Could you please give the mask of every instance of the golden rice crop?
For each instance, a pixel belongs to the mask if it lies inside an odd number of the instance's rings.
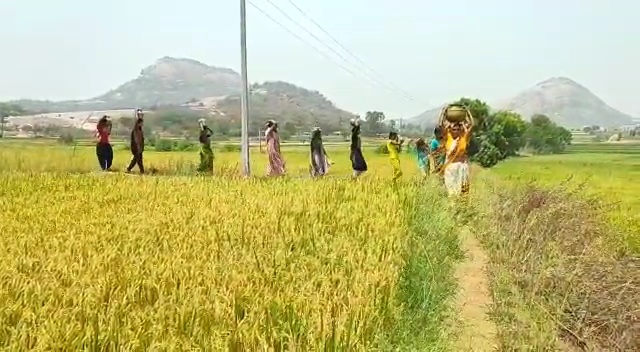
[[[237,175],[238,153],[216,153],[216,177],[186,176],[197,159],[197,153],[146,153],[147,165],[171,176],[144,177],[89,172],[97,168],[93,149],[60,147],[6,144],[0,150],[0,234],[0,348],[51,350],[166,350],[385,350],[426,345],[435,350],[445,338],[441,326],[449,298],[455,289],[450,273],[458,241],[446,214],[430,211],[440,206],[440,199],[423,184],[408,182],[391,187],[387,158],[372,153],[368,161],[372,169],[367,177],[350,183],[348,150],[328,150],[336,163],[330,172],[338,178],[238,179]],[[306,176],[308,156],[305,150],[284,150],[290,174]],[[253,152],[254,174],[263,174],[264,156]],[[125,151],[117,152],[115,166],[122,169],[131,155]],[[407,180],[416,168],[411,159],[405,157]],[[426,201],[419,210],[417,199]]]
[[[0,143],[0,171],[11,172],[46,172],[85,173],[99,170],[94,147],[79,147],[74,151],[74,147],[54,146],[48,145],[38,146],[31,143]],[[184,175],[193,174],[199,158],[197,151],[181,152],[157,152],[150,150],[145,152],[144,156],[147,169],[165,174],[178,175]],[[308,147],[286,146],[282,149],[287,166],[287,174],[295,176],[309,176],[309,152]],[[349,157],[349,145],[344,145],[327,147],[328,154],[334,163],[330,171],[330,175],[339,175],[346,176],[351,173],[351,163]],[[217,175],[222,173],[226,176],[238,176],[239,153],[233,152],[221,152],[214,148],[215,157],[214,164]],[[364,151],[370,168],[368,174],[387,178],[391,178],[391,169],[387,156],[375,153],[374,147]],[[266,170],[267,156],[257,148],[252,148],[251,153],[252,173],[256,176],[263,176]],[[113,167],[121,171],[125,169],[131,158],[130,151],[122,150],[121,146],[115,146],[115,157]],[[417,176],[418,172],[414,158],[407,155],[402,159],[403,171],[407,177]]]
[[[97,347],[123,349],[166,348],[188,349],[196,347],[218,350],[233,346],[253,350],[279,345],[300,350],[317,349],[330,342],[360,350],[372,345],[399,313],[396,297],[402,241],[407,231],[398,194],[375,182],[350,183],[338,180],[311,181],[299,180],[238,181],[213,178],[144,178],[114,175],[1,174],[0,204],[4,213],[0,227],[0,287],[0,345],[10,348],[75,349]]]

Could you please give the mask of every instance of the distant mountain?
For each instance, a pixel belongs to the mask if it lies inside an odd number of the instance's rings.
[[[417,124],[423,126],[436,125],[439,115],[442,109],[447,104],[442,104],[442,105],[432,109],[426,111],[414,117],[407,119],[407,123]]]
[[[490,104],[493,110],[511,110],[517,112],[527,119],[536,114],[544,114],[560,125],[572,128],[582,127],[587,125],[614,126],[629,124],[634,118],[611,107],[582,85],[566,77],[554,77],[541,82],[521,92],[514,97],[497,103]],[[423,125],[435,123],[442,106],[424,112],[408,120],[411,122]]]
[[[133,108],[139,107],[159,111],[166,110],[187,112],[191,110],[239,125],[241,78],[238,73],[230,69],[210,66],[194,60],[181,58],[163,57],[141,71],[139,76],[102,95],[88,100],[62,101],[57,102],[32,100],[21,100],[12,102],[35,114],[14,120],[17,124],[20,120],[26,124],[61,124],[73,126],[78,125],[77,116],[87,116],[93,111],[95,115],[108,114],[115,118],[123,114],[131,114]],[[258,128],[268,119],[275,119],[281,122],[291,122],[300,129],[307,129],[316,126],[332,131],[346,129],[349,120],[354,114],[338,108],[320,92],[306,89],[286,82],[272,81],[252,85],[250,100],[252,128]]]
[[[210,66],[191,59],[163,57],[141,71],[139,76],[102,95],[88,100],[62,101],[57,102],[32,100],[19,100],[13,102],[30,111],[47,112],[61,112],[95,110],[108,110],[113,109],[143,107],[147,108],[159,105],[179,105],[191,100],[208,97],[221,96],[238,93],[241,88],[241,79],[238,73],[230,69]]]
[[[280,122],[290,122],[302,128],[310,128],[315,126],[331,130],[346,128],[354,114],[338,108],[327,98],[319,92],[310,90],[283,81],[269,81],[262,83],[256,83],[251,86],[250,109],[253,122],[261,124],[268,119],[274,119]],[[214,103],[217,110],[217,115],[223,115],[233,119],[240,117],[240,95],[231,95]]]
[[[535,114],[543,114],[548,116],[557,123],[566,127],[581,127],[589,125],[614,126],[632,123],[632,117],[611,107],[585,87],[567,77],[554,77],[541,82],[519,93],[505,104],[496,108],[516,111],[528,119]]]

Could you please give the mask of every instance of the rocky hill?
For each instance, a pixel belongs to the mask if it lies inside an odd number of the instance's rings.
[[[521,92],[501,106],[495,106],[496,108],[516,111],[527,118],[535,114],[545,114],[561,125],[567,127],[581,127],[589,125],[610,126],[617,126],[631,123],[632,117],[611,107],[585,87],[578,83],[566,77],[554,77],[541,82]]]
[[[141,71],[139,76],[102,95],[87,100],[77,101],[57,101],[22,100],[11,102],[21,106],[27,110],[37,112],[65,112],[95,110],[106,110],[141,107],[148,108],[159,105],[179,105],[191,100],[208,97],[222,96],[239,92],[241,88],[241,79],[238,73],[230,69],[210,66],[194,60],[181,58],[163,57]]]
[[[436,125],[439,114],[441,110],[446,104],[442,104],[442,105],[432,109],[430,109],[418,115],[407,120],[408,123],[417,124],[424,127],[427,126],[432,126]]]
[[[566,127],[577,128],[589,125],[610,126],[617,126],[631,123],[632,117],[614,109],[582,85],[566,77],[554,77],[541,82],[521,92],[514,97],[498,103],[489,104],[495,109],[513,110],[527,119],[536,114],[543,114],[548,116],[555,122]],[[423,125],[435,123],[441,106],[422,113],[408,121]]]
[[[318,126],[324,129],[337,130],[348,127],[348,122],[354,115],[349,112],[338,108],[327,98],[319,92],[310,90],[283,81],[271,81],[251,85],[251,91],[250,104],[251,116],[254,123],[261,123],[269,119],[292,123],[300,128],[307,129]],[[215,103],[217,110],[217,115],[223,115],[231,119],[240,118],[240,95],[231,95]]]
[[[178,111],[191,110],[199,114],[209,116],[233,125],[239,125],[241,79],[239,74],[230,69],[210,66],[194,60],[164,57],[142,70],[139,76],[100,96],[82,101],[48,101],[22,100],[13,102],[34,114],[11,120],[17,124],[77,126],[82,120],[77,116],[86,116],[92,112],[96,115],[107,114],[116,118],[131,115],[133,108],[140,107],[153,111],[171,110],[173,115]],[[346,129],[352,114],[338,108],[320,92],[306,89],[286,82],[274,81],[251,85],[251,127],[257,129],[266,119],[275,119],[284,123],[288,122],[300,129],[308,129],[316,125],[332,131]],[[91,124],[83,127],[91,129]]]

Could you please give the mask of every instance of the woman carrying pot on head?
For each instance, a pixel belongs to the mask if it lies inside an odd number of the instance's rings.
[[[198,172],[213,173],[213,164],[214,156],[213,151],[211,145],[211,139],[213,132],[206,124],[205,118],[198,121],[200,132],[199,136],[200,148],[200,164],[198,168]]]
[[[143,154],[144,150],[144,143],[143,120],[144,114],[142,109],[136,109],[136,120],[133,128],[131,133],[131,137],[130,148],[132,155],[132,159],[126,171],[128,173],[132,172],[133,167],[138,166],[140,174],[144,174]]]
[[[320,128],[315,128],[312,133],[310,144],[310,173],[312,177],[316,177],[323,176],[327,174],[330,166],[329,158],[324,147]]]
[[[364,157],[361,149],[360,126],[360,122],[359,117],[355,117],[357,118],[352,119],[350,123],[352,127],[351,132],[350,158],[352,165],[353,175],[353,179],[357,178],[362,174],[367,171],[368,167]]]
[[[443,126],[445,159],[443,169],[445,185],[450,196],[455,196],[468,193],[469,189],[470,168],[468,150],[469,143],[471,139],[471,132],[473,125],[473,118],[468,108],[452,105],[444,109],[440,121],[440,125]]]
[[[267,166],[267,176],[281,176],[285,174],[285,163],[282,157],[280,149],[280,142],[277,122],[273,120],[269,120],[266,124],[265,139],[268,158],[269,162]]]
[[[96,146],[96,153],[98,161],[100,165],[101,170],[105,171],[109,171],[112,165],[113,159],[113,149],[110,143],[110,138],[111,130],[112,126],[111,121],[107,115],[104,115],[98,122],[96,128],[97,131],[96,134],[97,141]]]

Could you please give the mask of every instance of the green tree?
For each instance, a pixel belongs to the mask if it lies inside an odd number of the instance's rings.
[[[233,121],[229,119],[218,119],[220,120],[215,120],[210,123],[211,127],[215,134],[218,134],[224,136],[228,136],[233,126]]]
[[[382,123],[386,118],[384,113],[379,111],[367,111],[365,115],[365,123],[364,127],[366,132],[372,134],[379,134],[382,130]]]
[[[551,154],[560,153],[565,150],[566,146],[571,144],[572,136],[570,131],[556,124],[548,117],[544,115],[538,114],[532,117],[531,121],[528,125],[525,135],[527,146],[536,154]]]
[[[518,113],[507,111],[499,111],[490,115],[485,121],[485,131],[489,132],[495,137],[493,143],[500,151],[503,157],[504,158],[517,155],[518,151],[523,148],[525,144],[525,140],[524,136],[527,129],[526,123]]]
[[[485,121],[489,116],[490,112],[490,108],[487,103],[478,99],[474,99],[464,97],[453,103],[453,104],[460,105],[467,107],[471,113],[474,119],[475,125],[476,130],[481,130],[485,128]]]
[[[0,103],[0,138],[4,137],[5,124],[7,123],[7,117],[14,116],[18,116],[26,114],[26,112],[21,106],[14,104],[4,103]]]
[[[390,120],[389,123],[390,129],[393,131],[395,131],[397,127],[397,121],[395,120]]]
[[[470,142],[469,150],[473,161],[477,162],[482,166],[488,168],[509,157],[517,155],[518,151],[524,146],[527,127],[526,123],[519,114],[509,111],[499,111],[491,114],[489,105],[478,99],[462,98],[453,103],[464,106],[469,109],[474,119],[474,125],[472,139]]]
[[[285,122],[284,126],[282,126],[281,135],[285,134],[284,135],[289,137],[294,136],[296,135],[298,130],[296,124],[293,122]],[[287,139],[285,138],[283,137],[283,139]]]
[[[471,113],[474,119],[474,127],[472,133],[472,139],[470,142],[469,150],[473,161],[477,162],[484,167],[492,167],[505,158],[506,153],[501,152],[497,145],[503,138],[501,135],[501,126],[499,123],[493,124],[488,123],[490,108],[486,103],[478,99],[473,99],[464,97],[453,103],[453,104],[465,106]]]

